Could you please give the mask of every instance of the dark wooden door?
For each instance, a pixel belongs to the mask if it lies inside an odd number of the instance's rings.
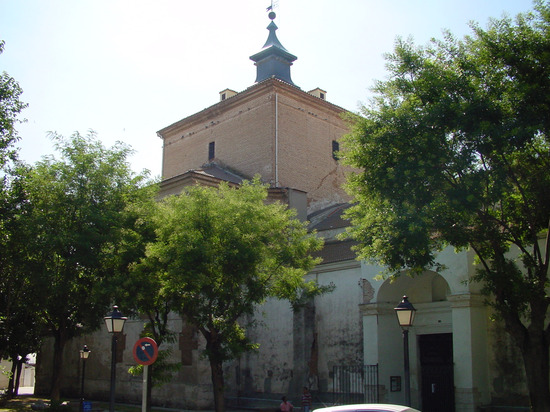
[[[423,412],[455,412],[454,401],[453,358],[452,334],[419,335],[419,343],[421,370],[421,386],[422,408]]]

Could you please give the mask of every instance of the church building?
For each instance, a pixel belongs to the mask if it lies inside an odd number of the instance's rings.
[[[296,209],[300,218],[325,239],[325,248],[319,253],[323,260],[308,276],[323,285],[334,285],[333,292],[315,298],[303,309],[294,313],[287,302],[269,301],[256,311],[260,326],[248,332],[253,340],[261,345],[259,350],[225,366],[227,400],[236,405],[277,405],[283,394],[299,408],[302,387],[309,386],[315,406],[334,404],[375,402],[404,404],[406,400],[402,330],[398,324],[394,309],[405,294],[416,309],[414,324],[408,330],[411,405],[425,412],[438,411],[475,412],[480,406],[509,401],[525,394],[522,369],[503,329],[490,320],[490,312],[480,293],[480,285],[466,282],[475,270],[473,253],[442,251],[438,260],[447,268],[440,273],[428,272],[414,278],[403,275],[393,282],[376,278],[382,268],[357,260],[352,249],[353,241],[336,238],[349,223],[341,217],[351,199],[343,188],[347,174],[353,171],[339,162],[339,140],[348,130],[344,109],[327,101],[327,91],[319,88],[306,92],[292,81],[291,67],[297,59],[278,41],[274,13],[269,12],[268,38],[262,49],[250,57],[256,67],[256,82],[244,91],[222,90],[215,104],[161,129],[158,133],[163,142],[161,196],[179,194],[185,186],[197,184],[215,186],[224,180],[235,186],[257,175],[269,186],[269,199],[280,201]],[[213,402],[208,363],[199,357],[204,345],[197,331],[185,325],[174,314],[173,329],[180,331],[178,342],[173,345],[173,358],[184,365],[169,384],[153,389],[153,404],[189,409],[212,409]],[[141,381],[125,372],[133,365],[132,346],[139,337],[143,321],[137,319],[126,322],[117,368],[117,400],[139,403],[141,398]],[[91,397],[109,397],[109,357],[105,356],[86,368],[87,389]],[[84,341],[74,342],[74,354],[67,354],[67,364],[74,364],[73,372],[66,370],[66,393],[78,393],[78,349]],[[86,337],[86,343],[95,352],[109,353],[109,338],[105,330]],[[48,360],[44,357],[38,371],[38,390],[47,386]]]

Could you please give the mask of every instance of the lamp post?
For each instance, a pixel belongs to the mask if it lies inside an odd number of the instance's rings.
[[[412,326],[414,319],[416,310],[408,300],[408,296],[403,296],[402,300],[397,307],[394,308],[399,324],[402,329],[404,349],[404,368],[405,390],[405,402],[407,406],[411,406],[410,383],[409,354],[408,332],[408,328]]]
[[[82,372],[81,381],[80,402],[80,411],[83,411],[84,403],[84,389],[85,369],[86,361],[89,356],[91,352],[87,346],[88,345],[84,345],[82,349],[79,351],[80,357],[82,361]]]
[[[111,363],[111,371],[110,394],[110,402],[109,411],[114,412],[115,394],[116,366],[116,358],[117,338],[117,334],[123,330],[124,324],[128,317],[123,317],[121,312],[118,310],[118,306],[115,305],[112,312],[104,318],[108,332],[112,333],[111,356],[112,354]]]

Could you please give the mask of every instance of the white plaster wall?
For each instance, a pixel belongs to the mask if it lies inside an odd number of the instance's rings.
[[[235,380],[232,384],[238,389],[252,390],[259,393],[287,393],[292,376],[293,364],[293,313],[289,303],[275,299],[270,299],[257,309],[255,317],[256,326],[248,330],[248,335],[252,341],[260,345],[258,351],[244,355],[234,366],[239,366],[241,372],[249,369],[251,376],[247,378],[242,378],[239,386]]]
[[[9,383],[9,374],[11,370],[12,364],[12,363],[6,360],[0,360],[0,389],[2,389],[7,388],[7,387]]]
[[[446,280],[449,285],[451,294],[453,295],[467,293],[480,293],[481,288],[481,284],[469,281],[470,277],[475,274],[474,255],[473,251],[462,251],[456,252],[453,247],[448,247],[436,255],[436,260],[445,267],[439,274]]]
[[[34,366],[26,363],[22,365],[19,387],[33,387],[35,379],[35,370]],[[9,375],[11,374],[12,362],[7,360],[0,360],[0,389],[7,389],[9,382]]]
[[[352,262],[352,264],[345,267],[334,265],[328,265],[323,272],[318,272],[314,274],[319,284],[324,285],[334,284],[335,288],[333,292],[315,298],[317,340],[319,351],[318,359],[319,389],[323,391],[332,391],[332,380],[328,377],[332,372],[333,366],[340,365],[354,365],[363,363],[362,329],[362,317],[358,307],[362,303],[363,291],[360,280],[361,274],[359,262]]]
[[[251,389],[260,396],[267,396],[271,394],[287,394],[291,396],[300,395],[289,393],[293,377],[301,382],[310,382],[313,390],[319,390],[323,392],[332,391],[332,381],[330,377],[334,365],[363,364],[362,325],[362,318],[359,308],[363,298],[363,290],[361,284],[361,271],[359,262],[352,261],[341,264],[322,265],[307,276],[309,280],[316,279],[320,285],[334,285],[334,291],[314,298],[315,314],[316,354],[312,361],[317,363],[309,370],[316,370],[317,374],[311,382],[311,376],[295,376],[300,365],[293,364],[295,338],[293,334],[293,312],[288,302],[271,299],[258,308],[255,316],[256,326],[247,332],[251,340],[260,344],[258,352],[246,354],[228,369],[239,370],[246,375],[247,368],[251,375],[247,378],[231,379],[226,382],[232,389],[245,390],[249,393]],[[308,360],[299,359],[303,362]]]
[[[378,343],[379,359],[376,361],[379,365],[379,385],[381,385],[381,401],[402,404],[404,403],[403,351],[403,342],[401,330],[398,325],[395,315],[392,308],[385,308],[378,316],[378,333],[379,339]],[[401,392],[390,392],[390,376],[401,376]],[[414,343],[415,338],[413,332],[409,336],[409,344]],[[413,368],[411,367],[411,389],[413,386]],[[414,353],[411,344],[410,353]],[[414,364],[414,360],[411,358],[411,366]]]

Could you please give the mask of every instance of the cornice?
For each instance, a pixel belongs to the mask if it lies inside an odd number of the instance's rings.
[[[476,294],[461,294],[459,295],[451,295],[447,297],[448,301],[452,303],[451,304],[452,308],[479,307],[486,306],[486,297],[482,295]]]
[[[198,112],[182,119],[158,131],[157,135],[163,139],[168,135],[176,132],[181,129],[187,129],[203,123],[207,123],[223,114],[239,106],[260,96],[275,92],[290,95],[299,101],[316,106],[320,109],[340,113],[347,112],[347,110],[341,107],[308,93],[297,87],[275,78],[271,78],[255,84],[241,92],[225,100],[221,101]]]
[[[346,260],[324,264],[322,263],[318,265],[308,273],[314,275],[316,274],[332,272],[353,269],[360,268],[361,264],[359,260],[353,259],[349,260]]]

